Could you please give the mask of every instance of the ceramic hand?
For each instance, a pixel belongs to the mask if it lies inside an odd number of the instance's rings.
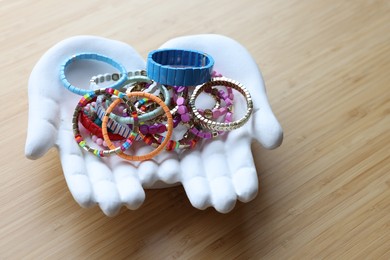
[[[211,206],[223,213],[229,212],[234,206],[237,199],[244,202],[248,202],[256,196],[258,189],[258,179],[251,149],[251,143],[253,139],[259,141],[265,148],[270,149],[278,147],[282,143],[283,132],[269,105],[263,80],[255,61],[244,47],[230,38],[219,35],[198,35],[177,38],[169,41],[159,48],[193,49],[202,51],[211,55],[215,61],[214,69],[225,76],[240,82],[250,91],[254,104],[254,112],[248,122],[242,127],[228,133],[227,138],[219,138],[206,142],[193,150],[186,151],[180,154],[172,153],[158,155],[155,161],[146,161],[140,164],[146,169],[150,169],[142,176],[149,184],[161,179],[164,183],[182,183],[189,199],[194,207],[201,209]],[[236,108],[246,108],[245,102],[235,103]]]
[[[113,58],[125,66],[129,70],[145,69],[145,62],[135,50],[126,44],[102,38],[89,36],[79,36],[64,40],[47,51],[36,64],[30,76],[28,89],[29,99],[29,118],[28,131],[25,149],[26,156],[31,159],[36,159],[42,156],[53,146],[58,148],[64,175],[68,186],[75,200],[83,207],[89,207],[97,203],[106,215],[115,215],[121,206],[125,205],[131,209],[136,209],[143,203],[145,196],[141,181],[138,175],[136,166],[117,158],[104,158],[108,160],[99,159],[90,153],[83,152],[74,140],[71,121],[74,109],[81,97],[65,89],[59,79],[60,66],[68,57],[81,52],[96,52]],[[114,72],[116,70],[99,62],[80,61],[69,68],[69,78],[74,86],[87,88],[91,77],[100,73]],[[87,142],[93,142],[89,138]]]

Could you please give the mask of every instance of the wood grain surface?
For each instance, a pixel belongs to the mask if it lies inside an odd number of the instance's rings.
[[[0,67],[2,111],[0,129],[1,137],[0,176],[0,259],[279,259],[390,259],[390,1],[368,0],[345,1],[327,0],[299,1],[295,0],[255,1],[54,1],[0,0]],[[33,66],[47,49],[67,37],[84,34],[101,36],[126,42],[136,48],[144,56],[167,40],[178,36],[204,33],[218,33],[234,38],[245,46],[256,60],[264,76],[271,105],[285,132],[283,146],[271,151],[254,142],[253,151],[259,178],[260,192],[250,203],[238,203],[230,214],[221,214],[210,208],[203,211],[192,208],[182,187],[147,191],[145,203],[136,212],[123,208],[117,217],[108,218],[97,208],[83,209],[73,200],[64,179],[57,151],[53,149],[36,161],[25,159],[24,152],[28,115],[27,82]]]

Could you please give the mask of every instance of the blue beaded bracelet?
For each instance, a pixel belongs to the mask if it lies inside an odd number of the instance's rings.
[[[127,78],[127,73],[125,67],[119,63],[112,59],[106,56],[100,54],[94,53],[79,53],[81,54],[74,55],[65,61],[60,70],[60,79],[65,87],[70,91],[76,94],[80,95],[84,95],[91,92],[91,90],[78,88],[72,85],[67,79],[65,75],[65,71],[68,66],[77,60],[94,60],[103,62],[108,64],[119,70],[121,76],[118,81],[111,85],[105,88],[111,88],[116,89],[120,88]]]
[[[202,84],[210,80],[214,62],[213,58],[209,55],[205,53],[193,50],[169,49],[159,49],[153,51],[148,54],[147,65],[147,74],[149,78],[163,85],[178,86],[194,86]]]

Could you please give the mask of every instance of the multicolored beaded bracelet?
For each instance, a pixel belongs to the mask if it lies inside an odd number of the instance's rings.
[[[106,56],[100,54],[94,53],[80,53],[71,57],[67,59],[61,67],[60,72],[60,78],[65,88],[74,93],[80,95],[84,95],[90,92],[92,90],[78,88],[72,85],[67,79],[65,74],[65,70],[74,62],[78,60],[94,60],[106,63],[114,67],[120,71],[121,76],[116,83],[106,87],[116,89],[120,87],[125,82],[127,73],[125,67],[119,63],[112,59]]]
[[[194,116],[194,121],[202,127],[202,128],[214,131],[230,131],[238,128],[244,125],[248,121],[253,110],[253,102],[250,94],[248,90],[240,83],[231,79],[223,77],[213,78],[212,77],[211,81],[207,82],[202,85],[198,85],[195,89],[191,96],[189,101],[189,105]],[[213,86],[225,86],[230,87],[236,90],[245,97],[247,104],[247,110],[244,116],[240,119],[236,121],[224,123],[219,122],[211,120],[200,114],[196,107],[195,102],[200,93],[206,89]]]
[[[83,112],[80,116],[80,121],[86,129],[90,131],[91,139],[98,145],[107,148],[107,146],[103,139],[101,125],[102,121],[98,118],[96,108],[96,102],[92,102],[88,104],[83,108]],[[129,136],[131,132],[131,128],[128,127],[128,132],[122,131],[116,131],[117,133],[110,132],[109,134],[111,138],[111,140],[116,141],[122,141]]]
[[[80,114],[85,106],[92,101],[99,95],[105,94],[119,96],[118,103],[122,100],[128,105],[131,111],[133,111],[132,116],[136,118],[137,116],[135,108],[125,94],[111,88],[106,89],[99,89],[88,93],[83,96],[78,103],[76,107],[73,115],[72,122],[73,131],[75,138],[76,142],[85,150],[99,157],[106,157],[115,154],[119,154],[130,147],[136,136],[139,130],[138,127],[137,120],[134,120],[133,130],[129,137],[126,140],[120,147],[110,148],[112,150],[101,150],[92,148],[87,144],[85,140],[81,135],[79,129],[79,118]],[[102,128],[103,137],[109,139],[107,128]],[[105,126],[107,126],[107,121]],[[106,132],[103,131],[106,130]]]
[[[231,87],[226,87],[227,94],[225,91],[221,90],[211,87],[204,89],[205,93],[210,93],[214,95],[217,95],[219,99],[224,101],[224,106],[216,107],[212,109],[206,109],[204,110],[198,109],[198,112],[203,116],[210,120],[212,119],[216,120],[222,117],[225,124],[226,123],[232,122],[233,110],[233,105],[234,95]],[[193,134],[200,138],[207,139],[214,138],[226,132],[224,131],[206,131],[199,125],[195,121],[193,125],[189,131]]]
[[[177,104],[178,108],[177,112],[178,114],[179,120],[188,125],[189,129],[183,136],[183,138],[177,141],[171,139],[166,147],[167,151],[186,149],[193,149],[199,141],[199,138],[206,139],[214,138],[225,132],[221,131],[206,131],[200,126],[192,122],[192,117],[187,108],[187,101],[182,97],[178,97],[176,101],[172,102]],[[213,97],[216,102],[214,108],[202,111],[198,109],[201,114],[208,118],[212,118],[217,119],[225,114],[225,123],[231,122],[232,108],[234,95],[232,90],[230,87],[226,87],[227,92],[211,87],[205,89],[205,92]],[[148,131],[150,127],[146,125],[140,125],[140,136],[144,138],[148,144],[156,147],[165,137],[161,133],[156,132],[160,129],[164,131],[164,125],[160,123],[156,128],[152,127],[152,131]],[[224,100],[225,106],[221,107],[221,100]],[[188,116],[188,119],[183,120],[183,115]]]
[[[159,146],[167,137],[162,135],[163,131],[167,127],[163,124],[159,124],[156,126],[157,130],[154,130],[153,125],[152,127],[148,126],[148,130],[145,130],[144,125],[140,125],[140,132],[139,134],[146,144],[150,145],[155,148]],[[166,151],[176,151],[184,149],[193,149],[196,145],[198,141],[198,138],[187,130],[183,135],[183,136],[179,141],[174,140],[170,140],[166,146]],[[174,128],[181,122],[180,115],[176,115],[174,119]],[[161,131],[158,131],[161,126]]]
[[[132,130],[131,129],[129,125],[119,123],[113,119],[109,117],[108,124],[108,128],[114,133],[120,134],[120,135],[124,136],[128,136]],[[103,118],[106,111],[104,102],[109,103],[108,101],[110,97],[109,97],[105,95],[102,95],[97,98],[96,105],[96,114],[101,123]],[[121,116],[125,116],[128,115],[125,111],[127,110],[122,108],[122,112]]]
[[[99,138],[103,138],[102,132],[102,128],[90,119],[86,114],[82,113],[80,113],[80,116],[79,120],[85,129],[89,131],[91,135],[94,135],[98,137]],[[123,136],[119,134],[111,133],[109,133],[110,139],[114,141],[119,141],[125,139],[128,135],[127,136]]]
[[[141,71],[130,72],[126,75],[129,75],[124,85],[132,85],[138,83],[152,83],[154,82],[145,76],[146,72],[141,70]],[[158,106],[158,108],[152,111],[145,113],[139,111],[139,120],[142,122],[154,119],[154,118],[159,116],[164,113],[162,108]],[[158,88],[162,94],[164,98],[164,102],[168,107],[170,104],[170,98],[171,100],[170,93],[164,85],[154,83],[149,87],[155,89],[154,87]],[[117,115],[110,113],[110,118],[116,121],[112,123],[115,128],[117,122],[124,125],[127,124],[132,124],[132,117],[125,117]],[[96,84],[114,80],[113,75],[107,74],[103,76],[98,75],[91,78],[91,83]],[[105,109],[104,107],[103,107],[99,107],[100,112],[98,115],[102,121]],[[98,98],[98,107],[102,104]],[[128,93],[132,89],[127,89],[126,92]]]
[[[199,139],[193,136],[192,135],[193,139],[189,137],[188,132],[186,132],[183,136],[183,138],[178,141],[174,140],[169,140],[165,148],[166,151],[178,151],[184,149],[194,149]],[[166,137],[158,134],[150,134],[144,135],[140,133],[139,135],[141,136],[146,144],[150,145],[153,147],[157,147],[161,145],[166,139]]]
[[[131,155],[123,153],[117,154],[122,158],[127,160],[136,161],[143,161],[151,159],[162,151],[169,141],[172,135],[173,129],[173,119],[169,109],[167,105],[161,99],[154,95],[149,93],[143,92],[131,92],[126,94],[129,99],[140,97],[147,98],[152,100],[161,106],[166,115],[167,119],[167,128],[166,137],[164,141],[155,149],[149,153],[145,155]],[[102,121],[103,136],[105,141],[109,148],[113,150],[118,149],[111,141],[108,135],[107,123],[109,118],[110,114],[113,110],[120,102],[120,100],[115,100],[106,110],[106,112]]]

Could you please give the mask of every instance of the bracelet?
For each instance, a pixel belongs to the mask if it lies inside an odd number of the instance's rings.
[[[249,92],[242,84],[234,80],[223,77],[216,78],[212,78],[212,80],[202,85],[198,85],[191,96],[189,102],[190,109],[194,116],[194,120],[202,126],[203,128],[215,131],[228,131],[236,129],[244,125],[248,121],[251,114],[253,110],[253,102]],[[247,110],[244,116],[240,119],[236,121],[224,123],[213,121],[200,114],[195,105],[196,99],[203,90],[213,86],[223,86],[230,87],[236,90],[244,96],[247,102]]]
[[[91,135],[94,135],[98,137],[99,138],[103,138],[102,131],[101,127],[99,126],[89,118],[86,114],[82,113],[80,113],[80,123],[89,131]],[[110,139],[116,141],[122,140],[126,138],[128,136],[118,134],[116,133],[109,133]]]
[[[169,141],[172,135],[173,129],[173,121],[172,116],[168,107],[161,99],[156,96],[149,93],[143,92],[131,92],[126,94],[129,99],[133,97],[144,97],[152,100],[160,105],[164,111],[166,115],[167,119],[167,131],[165,139],[158,147],[149,153],[145,155],[131,155],[120,153],[117,155],[124,159],[134,161],[142,161],[151,159],[162,151]],[[116,99],[107,109],[102,122],[102,127],[104,140],[110,149],[114,150],[117,149],[110,139],[107,132],[107,124],[109,116],[112,110],[119,104],[120,100]],[[136,130],[139,132],[139,129]]]
[[[65,75],[65,71],[68,66],[77,60],[94,60],[103,62],[108,64],[114,67],[120,71],[121,75],[117,82],[107,87],[107,88],[111,88],[116,89],[120,87],[125,82],[127,73],[125,67],[119,63],[112,59],[106,56],[95,53],[79,53],[81,54],[74,55],[65,61],[60,70],[60,78],[64,86],[70,91],[76,94],[80,95],[84,95],[91,91],[91,90],[84,89],[78,88],[72,85],[67,79]]]
[[[183,138],[178,141],[173,140],[169,140],[169,141],[165,147],[166,152],[167,151],[172,151],[176,150],[177,151],[183,149],[192,149],[196,146],[198,139],[194,136],[193,135],[194,139],[189,139],[189,134],[187,131],[183,136]],[[143,138],[144,142],[149,145],[153,147],[157,147],[162,144],[162,143],[167,138],[163,136],[158,134],[150,134],[144,135],[140,133],[141,138]]]
[[[89,131],[92,141],[99,145],[100,146],[107,147],[103,139],[101,125],[101,121],[98,117],[97,119],[96,108],[96,102],[92,101],[92,102],[83,107],[83,112],[80,113],[80,123]],[[118,135],[115,134],[110,132],[109,134],[112,139],[112,140],[119,141],[126,139],[125,137]]]
[[[131,71],[127,72],[127,78],[123,85],[122,89],[124,88],[126,89],[135,83],[143,82],[144,83],[153,83],[150,79],[146,77],[146,70],[137,70],[135,71]],[[90,88],[93,89],[99,88],[98,84],[111,81],[117,81],[122,74],[115,73],[111,74],[107,73],[105,74],[100,74],[92,77],[90,81]],[[124,131],[127,132],[130,130],[127,126],[119,124],[113,120],[109,120],[108,124],[109,128],[118,129],[113,132],[119,131],[118,132]],[[99,96],[97,100],[97,114],[101,121],[102,117],[103,118],[105,111],[104,107],[101,107],[102,100],[103,96]]]
[[[132,85],[139,82],[152,83],[152,79],[151,81],[146,75],[146,71],[144,70],[138,70],[136,71],[130,71],[126,73],[126,78],[124,82],[122,83],[121,87],[127,89],[126,86]],[[107,73],[105,74],[101,74],[94,76],[90,79],[90,89],[94,89],[101,88],[97,85],[105,82],[116,81],[117,81],[122,77],[122,73]]]
[[[125,137],[129,136],[129,135],[131,132],[132,131],[129,126],[122,124],[121,124],[110,118],[109,119],[107,125],[108,127],[113,133],[118,134]],[[97,107],[96,112],[97,116],[101,121],[103,118],[105,113],[105,109],[104,109],[102,104],[100,103],[101,101],[100,96],[97,100],[96,107]]]
[[[214,61],[212,57],[205,53],[193,50],[171,49],[159,49],[153,51],[148,54],[147,65],[147,74],[149,78],[161,84],[173,86],[195,86],[206,82],[210,80]]]
[[[143,70],[140,71],[136,71],[127,73],[128,77],[123,85],[129,85],[140,82],[149,83],[153,81],[144,75],[147,73]],[[109,128],[116,128],[118,123],[121,124],[133,124],[133,117],[124,117],[120,116],[110,113],[110,118],[115,121],[109,122]],[[161,106],[156,109],[150,112],[139,115],[138,118],[141,122],[147,121],[159,116],[164,112]],[[98,75],[91,78],[90,82],[93,84],[104,83],[102,82],[108,81],[115,80],[114,74],[110,75],[109,73],[104,75]],[[169,107],[171,99],[168,89],[164,85],[158,84],[157,85],[163,95],[165,104]],[[97,105],[99,113],[97,114],[102,121],[104,115],[105,109],[102,105],[100,99],[98,99]]]
[[[218,96],[218,98],[223,100],[226,106],[220,107],[214,107],[212,110],[210,109],[203,110],[197,109],[200,114],[208,119],[217,119],[222,116],[224,116],[224,122],[227,123],[232,122],[233,110],[233,103],[234,95],[231,87],[226,87],[227,92],[226,94],[223,90],[219,90],[215,88],[209,87],[210,88],[205,88],[205,92],[214,95]],[[189,131],[196,136],[205,139],[209,139],[214,138],[226,132],[223,131],[214,131],[210,132],[208,131],[204,131],[201,126],[198,126],[194,124]]]
[[[134,124],[133,131],[130,135],[122,145],[114,149],[110,148],[112,150],[100,150],[91,148],[85,141],[81,135],[79,129],[78,123],[80,114],[85,106],[90,103],[99,95],[105,94],[118,96],[121,99],[117,99],[118,103],[122,99],[130,107],[131,111],[135,112],[135,108],[125,94],[111,88],[105,89],[99,89],[88,93],[83,96],[78,103],[75,109],[72,120],[72,126],[75,139],[79,146],[88,152],[92,153],[96,156],[100,157],[104,157],[109,156],[113,154],[119,154],[130,147],[134,140],[137,135],[138,130],[138,124]],[[109,138],[107,132],[107,128],[102,128],[103,138]],[[137,113],[131,113],[136,119]],[[104,134],[104,130],[106,130],[106,137]],[[137,119],[133,121],[138,122]]]
[[[97,84],[105,82],[114,81],[118,81],[121,76],[122,78],[122,74],[120,73],[115,73],[109,74],[111,73],[108,73],[104,74],[100,74],[92,77],[90,81],[91,84]],[[127,78],[139,76],[147,76],[145,70],[137,70],[135,71],[131,71],[127,72]]]

